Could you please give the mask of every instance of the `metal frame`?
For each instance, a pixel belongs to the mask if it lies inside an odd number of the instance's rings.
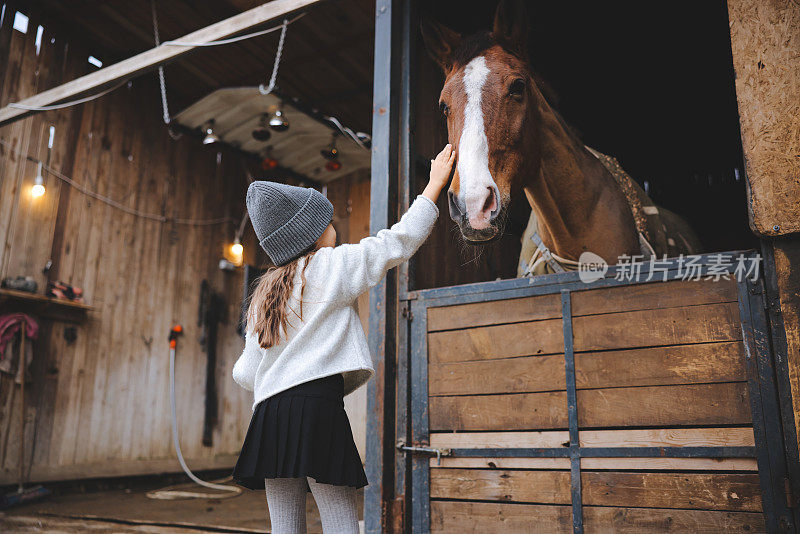
[[[428,403],[427,308],[547,294],[561,294],[570,443],[568,448],[458,448],[449,450],[448,455],[454,457],[557,457],[571,458],[571,490],[574,533],[583,533],[580,475],[580,462],[582,457],[700,457],[704,458],[743,457],[757,458],[765,520],[769,532],[794,531],[794,518],[785,498],[785,485],[789,478],[786,450],[792,447],[777,436],[785,437],[779,402],[763,294],[763,279],[737,281],[740,314],[747,365],[755,447],[581,447],[578,438],[577,401],[572,333],[571,292],[641,283],[615,279],[620,267],[612,267],[603,279],[586,285],[575,272],[524,279],[508,280],[409,292],[406,300],[410,305],[410,338],[408,342],[411,391],[411,445],[423,448],[429,444]],[[411,523],[413,532],[429,532],[430,526],[429,455],[413,454],[411,462]],[[678,261],[672,260],[666,273],[659,272],[667,281],[682,279]],[[710,255],[705,255],[701,275],[707,277]],[[651,271],[645,263],[641,272],[646,277]],[[725,255],[734,258],[747,253],[732,252]],[[733,266],[727,272],[733,274]]]

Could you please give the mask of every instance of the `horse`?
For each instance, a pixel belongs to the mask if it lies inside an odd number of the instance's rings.
[[[528,54],[525,4],[520,0],[501,0],[497,7],[491,31],[482,31],[465,38],[434,20],[422,18],[421,31],[427,51],[444,71],[445,80],[438,101],[447,125],[449,143],[456,149],[457,159],[447,197],[450,216],[466,242],[477,245],[487,244],[503,234],[511,200],[524,194],[532,210],[528,232],[536,247],[529,253],[538,259],[539,272],[556,272],[577,268],[581,255],[590,251],[609,264],[639,256],[647,258],[697,253],[701,244],[687,223],[674,214],[655,205],[614,159],[585,146],[556,110],[551,107],[536,81]]]

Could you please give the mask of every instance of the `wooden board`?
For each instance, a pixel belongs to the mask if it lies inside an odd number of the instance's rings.
[[[760,483],[756,473],[657,473],[603,472],[583,471],[581,477],[584,505],[674,508],[761,512]],[[570,475],[568,471],[528,471],[446,468],[431,468],[430,473],[431,498],[525,502],[544,504],[568,504],[570,500]]]
[[[684,446],[741,447],[754,447],[754,437],[752,427],[712,427],[704,428],[626,429],[622,430],[580,430],[579,435],[581,447],[680,447]],[[568,432],[563,431],[510,432],[433,432],[430,436],[431,447],[444,448],[541,448],[566,447],[569,442]]]
[[[574,349],[578,351],[601,350],[723,341],[741,340],[741,327],[739,321],[738,306],[735,302],[697,306],[614,313],[601,315],[577,317],[573,318]]]
[[[580,428],[598,428],[607,427],[741,424],[750,424],[751,416],[746,382],[732,383],[578,390],[578,414]],[[437,396],[429,398],[429,418],[431,431],[456,430],[522,430],[567,428],[566,392],[546,392],[517,394],[466,396]]]
[[[431,501],[431,532],[438,533],[481,534],[492,532],[501,532],[505,534],[530,534],[534,522],[536,532],[547,533],[553,532],[566,533],[572,532],[572,519],[570,507],[566,506],[498,503]],[[611,532],[625,534],[639,534],[643,532],[689,532],[701,534],[736,533],[756,533],[765,531],[763,515],[759,513],[685,510],[596,507],[583,507],[585,533]]]
[[[663,470],[686,471],[690,470],[711,471],[758,471],[757,459],[751,458],[583,458],[580,465],[584,469],[639,470]],[[570,458],[508,458],[504,457],[466,458],[444,457],[440,459],[431,458],[429,462],[430,467],[455,468],[528,469],[570,469]]]
[[[428,335],[429,361],[434,362],[442,362],[484,360],[511,357],[558,353],[563,352],[562,319],[552,319],[513,324],[482,327],[463,330],[436,332]]]
[[[717,281],[710,280],[688,281],[677,280],[668,282],[657,282],[642,284],[636,284],[620,287],[602,288],[571,292],[571,306],[573,316],[589,315],[679,307],[737,301],[737,289],[734,281],[721,280]]]
[[[636,386],[725,382],[746,380],[743,347],[740,342],[713,343],[584,353],[576,354],[576,385],[579,389]],[[565,389],[565,363],[562,354],[477,361],[444,363],[433,362],[429,366],[429,395],[454,395],[537,392]]]
[[[529,297],[456,305],[452,306],[428,308],[428,331],[450,330],[505,323],[512,323],[545,319],[561,318],[561,299],[559,294],[549,294]]]
[[[800,128],[800,56],[796,53],[800,48],[800,11],[794,0],[776,0],[768,2],[757,0],[730,0],[728,4],[733,62],[746,172],[748,182],[750,223],[752,230],[763,236],[784,235],[800,231],[800,147],[798,143]]]

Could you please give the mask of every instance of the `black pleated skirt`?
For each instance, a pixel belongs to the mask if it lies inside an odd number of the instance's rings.
[[[233,472],[233,478],[238,484],[251,489],[264,489],[264,478],[294,478],[311,477],[319,483],[360,488],[368,483],[353,437],[349,421],[344,408],[343,397],[343,378],[340,373],[301,384],[279,393],[260,402],[255,408],[239,458]]]

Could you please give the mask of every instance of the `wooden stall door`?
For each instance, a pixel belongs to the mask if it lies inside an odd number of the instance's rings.
[[[608,278],[587,286],[573,273],[525,281],[507,281],[419,292],[411,303],[409,340],[412,444],[403,450],[412,454],[410,517],[413,532],[483,533],[488,532],[734,532],[793,531],[793,525],[784,494],[786,467],[760,280],[681,280],[678,271],[670,271],[667,282],[627,283]]]

